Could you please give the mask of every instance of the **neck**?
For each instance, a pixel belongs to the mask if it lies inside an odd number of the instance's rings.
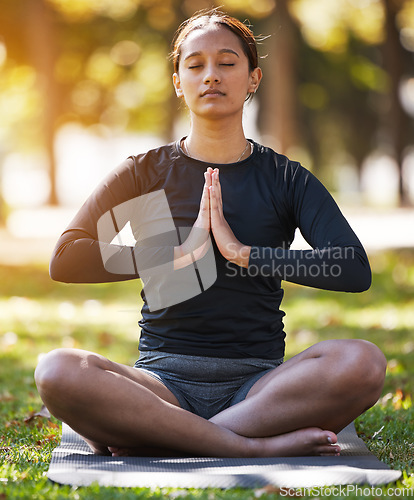
[[[233,123],[204,122],[199,120],[192,120],[191,125],[191,130],[186,140],[187,154],[195,158],[206,162],[217,163],[232,163],[245,158],[250,155],[250,147],[245,150],[247,142],[243,130],[241,120],[236,125]]]

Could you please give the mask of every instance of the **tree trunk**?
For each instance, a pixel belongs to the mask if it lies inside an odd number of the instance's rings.
[[[298,97],[297,86],[297,48],[296,27],[288,9],[288,0],[278,0],[276,9],[268,18],[264,25],[265,33],[270,35],[264,45],[269,53],[262,63],[264,75],[260,91],[261,99],[260,121],[259,126],[262,135],[267,145],[274,148],[278,152],[286,154],[290,148],[299,143],[297,114],[298,106],[297,101]]]
[[[386,17],[385,18],[385,24],[386,38],[383,47],[384,67],[388,74],[389,78],[389,88],[387,112],[384,118],[384,126],[390,145],[393,154],[399,169],[399,188],[400,204],[405,205],[409,204],[409,197],[404,184],[402,165],[403,161],[404,150],[408,142],[407,132],[408,128],[408,118],[402,106],[399,96],[399,88],[404,75],[404,65],[405,53],[400,41],[400,36],[397,24],[397,15],[404,0],[383,0]]]
[[[57,54],[57,41],[55,24],[52,11],[43,0],[27,0],[25,4],[26,16],[25,30],[22,31],[26,34],[28,49],[38,76],[38,81],[44,105],[44,110],[40,126],[43,130],[44,144],[47,151],[50,183],[51,188],[49,198],[49,204],[58,206],[58,200],[56,182],[56,162],[54,150],[55,129],[59,112],[59,89],[54,77],[54,71]]]

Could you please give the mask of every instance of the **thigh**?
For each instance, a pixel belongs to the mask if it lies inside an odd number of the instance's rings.
[[[346,392],[353,392],[365,382],[372,378],[376,380],[382,380],[386,365],[386,361],[383,355],[375,345],[364,340],[354,339],[337,339],[321,341],[296,355],[258,380],[247,394],[246,399],[255,395],[261,391],[278,383],[276,381],[280,375],[286,380],[287,371],[294,377],[300,377],[305,381],[309,371],[309,360],[318,360],[318,365],[326,377],[329,372],[328,380],[336,381],[334,385]]]
[[[148,389],[162,399],[176,406],[180,407],[180,403],[176,397],[161,381],[154,377],[146,371],[141,369],[111,361],[105,358],[103,358],[108,370],[123,376],[135,382]]]
[[[293,368],[298,368],[300,363],[310,359],[321,358],[324,356],[337,357],[338,363],[346,348],[346,344],[350,343],[353,341],[341,340],[326,340],[318,343],[306,349],[300,353],[294,356],[266,374],[255,383],[247,394],[246,399],[255,395],[267,386],[274,383],[275,379],[281,374]]]
[[[102,382],[100,376],[103,372],[109,372],[118,375],[118,383],[121,384],[125,381],[132,381],[149,390],[162,399],[176,406],[180,406],[174,395],[159,381],[144,372],[129,366],[112,361],[97,353],[79,349],[56,349],[43,357],[40,361],[35,373],[36,382],[41,396],[54,401],[61,399],[62,394],[70,395],[72,399],[84,393],[85,384],[87,379],[95,384],[97,390],[101,389]]]

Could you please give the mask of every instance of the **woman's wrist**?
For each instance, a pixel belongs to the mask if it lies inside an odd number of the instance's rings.
[[[251,246],[243,245],[242,244],[240,251],[240,263],[237,264],[241,267],[248,268],[251,250]]]
[[[181,269],[204,257],[210,247],[211,241],[209,237],[209,232],[202,228],[193,228],[193,229],[186,241],[179,246],[174,247],[174,270]]]
[[[251,250],[251,246],[245,245],[239,242],[235,242],[229,244],[227,248],[226,255],[224,255],[227,260],[241,267],[247,268],[249,263],[250,254]]]

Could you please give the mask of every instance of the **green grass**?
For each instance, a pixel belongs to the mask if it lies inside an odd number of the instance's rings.
[[[33,372],[39,356],[54,348],[63,346],[80,347],[99,352],[118,362],[132,364],[136,358],[140,297],[137,283],[130,282],[107,285],[67,285],[51,282],[45,264],[23,267],[0,267],[0,499],[89,499],[170,498],[227,499],[282,498],[284,493],[274,489],[262,490],[235,489],[224,491],[212,489],[200,490],[150,490],[142,488],[125,489],[92,487],[72,488],[53,485],[45,476],[53,449],[59,441],[60,429],[58,420],[39,415],[42,406],[33,381]],[[395,487],[404,488],[406,496],[414,486],[414,408],[412,404],[414,381],[414,250],[378,254],[371,258],[374,274],[373,287],[365,294],[343,294],[313,290],[292,285],[287,286],[284,307],[286,312],[287,356],[291,356],[318,341],[330,338],[363,338],[376,343],[388,357],[388,371],[383,396],[375,406],[357,420],[357,430],[372,451],[384,462],[403,471],[403,479]],[[388,486],[365,496],[368,491],[349,493],[349,498],[369,498],[388,497]]]

